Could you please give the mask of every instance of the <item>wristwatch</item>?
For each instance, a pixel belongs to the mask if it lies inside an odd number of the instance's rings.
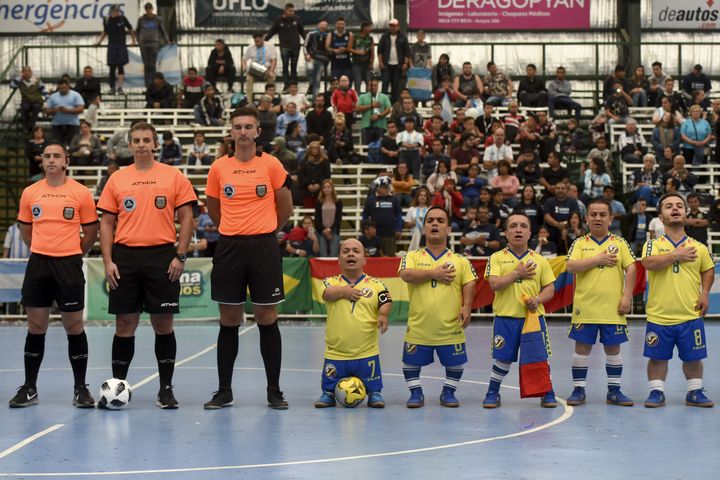
[[[177,253],[175,256],[180,262],[185,263],[187,259],[187,254],[185,253]]]

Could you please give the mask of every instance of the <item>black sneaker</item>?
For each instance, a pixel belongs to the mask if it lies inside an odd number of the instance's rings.
[[[16,395],[9,401],[9,406],[15,408],[21,408],[39,404],[38,403],[38,394],[36,389],[37,388],[25,385],[23,385],[18,388]]]
[[[232,390],[228,388],[219,390],[213,393],[212,399],[208,402],[204,404],[204,409],[209,410],[218,409],[232,406],[234,403],[233,397]]]
[[[117,93],[120,95],[124,95],[125,92],[124,91],[122,87],[120,87],[117,89]]]
[[[73,405],[79,408],[95,408],[95,401],[90,392],[87,385],[74,388]]]
[[[175,398],[173,392],[173,385],[168,385],[170,386],[161,387],[156,401],[156,405],[162,409],[176,409],[179,407],[179,403]]]
[[[289,405],[282,392],[278,390],[274,390],[272,391],[268,391],[267,396],[267,400],[270,408],[278,410],[284,410],[288,409]]]

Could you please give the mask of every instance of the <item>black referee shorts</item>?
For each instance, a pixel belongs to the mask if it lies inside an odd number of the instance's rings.
[[[83,310],[85,294],[85,280],[82,268],[82,255],[76,255],[61,257],[53,257],[32,253],[28,261],[21,293],[22,293],[21,304],[27,307],[50,308],[55,300],[60,312],[75,312]]]
[[[221,236],[216,246],[211,277],[211,285],[212,299],[218,303],[229,304],[241,304],[246,302],[249,287],[252,303],[259,305],[272,305],[284,301],[282,262],[276,235],[272,233],[263,235],[251,236]]]
[[[180,284],[179,280],[174,282],[169,281],[167,271],[176,253],[174,245],[169,244],[147,247],[131,247],[119,244],[114,244],[112,252],[112,260],[117,266],[121,277],[118,281],[118,288],[109,291],[109,314],[125,314],[145,312],[152,314],[179,314],[179,306]]]

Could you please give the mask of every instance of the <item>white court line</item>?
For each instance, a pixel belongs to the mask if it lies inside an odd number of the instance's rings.
[[[573,407],[568,405],[563,399],[558,397],[557,399],[564,409],[563,414],[555,420],[532,428],[509,434],[454,443],[419,448],[350,456],[258,464],[197,467],[145,470],[79,472],[13,473],[0,473],[0,477],[76,477],[99,476],[142,475],[173,473],[211,472],[219,471],[240,470],[321,464],[398,456],[450,449],[487,443],[524,436],[553,427],[569,419],[573,414]],[[307,369],[283,369],[284,371],[311,372],[317,373],[317,370]],[[486,385],[487,382],[468,380],[462,380],[463,383]],[[445,377],[422,376],[420,378],[444,381]],[[501,385],[501,387],[519,390],[519,386]],[[385,373],[384,376],[403,376],[400,374],[395,374]],[[241,368],[245,370],[261,370],[258,368]]]
[[[0,460],[7,456],[22,448],[45,435],[53,432],[63,427],[65,424],[56,424],[21,441],[9,448],[1,452],[0,453]]]

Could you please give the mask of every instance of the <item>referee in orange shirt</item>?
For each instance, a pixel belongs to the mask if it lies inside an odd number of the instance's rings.
[[[116,315],[116,331],[112,347],[112,371],[115,378],[126,379],[134,353],[135,334],[142,311],[148,312],[155,332],[155,352],[158,364],[160,387],[156,403],[162,409],[173,409],[179,407],[173,393],[172,380],[177,347],[173,327],[173,314],[179,313],[180,276],[182,272],[194,226],[192,208],[197,199],[190,182],[177,168],[157,162],[154,158],[154,152],[158,147],[156,130],[151,124],[139,123],[131,127],[129,145],[135,163],[111,175],[98,202],[97,209],[103,212],[100,222],[100,243],[107,281],[109,285],[109,312]],[[176,213],[180,224],[180,232],[176,235],[175,220]]]
[[[21,303],[26,307],[28,324],[24,353],[25,381],[16,394],[9,402],[10,407],[25,407],[39,403],[36,382],[44,353],[45,337],[49,322],[50,308],[56,301],[68,339],[68,352],[74,376],[74,389],[73,404],[79,408],[93,408],[95,403],[85,383],[88,353],[88,344],[83,324],[84,292],[85,279],[82,269],[82,255],[90,249],[98,237],[97,215],[92,195],[87,187],[66,176],[70,156],[63,145],[53,141],[45,147],[42,154],[42,164],[45,175],[44,179],[26,188],[21,196],[18,220],[21,235],[31,251],[23,283]]]
[[[293,211],[289,176],[278,159],[266,153],[257,154],[255,141],[260,134],[257,111],[252,107],[243,106],[237,109],[231,114],[231,135],[235,143],[234,157],[225,156],[216,160],[210,169],[206,188],[208,213],[221,235],[215,250],[211,279],[213,300],[219,302],[220,316],[220,328],[217,344],[219,387],[210,401],[205,404],[205,409],[217,409],[234,404],[231,386],[234,364],[238,351],[238,330],[243,318],[243,307],[249,287],[256,322],[259,328],[261,353],[265,367],[267,382],[267,400],[270,407],[276,409],[288,409],[288,404],[279,388],[282,348],[281,335],[278,327],[276,305],[284,300],[282,265],[275,232],[287,222]]]

